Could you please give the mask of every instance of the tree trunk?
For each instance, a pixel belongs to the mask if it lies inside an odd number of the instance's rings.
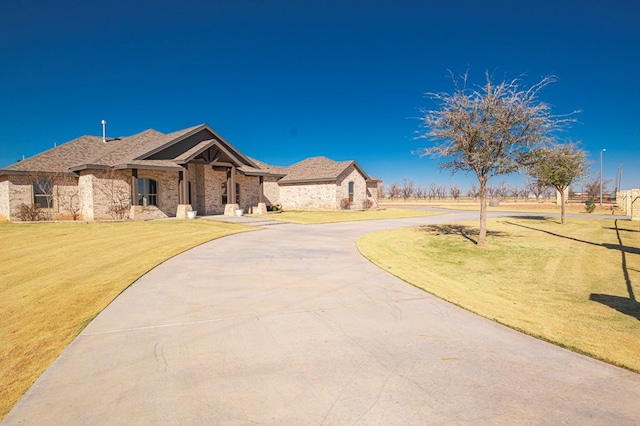
[[[560,188],[555,188],[560,192],[561,206],[561,225],[565,225],[566,222],[565,217],[565,194],[564,187]]]
[[[486,220],[487,214],[486,191],[486,180],[480,180],[479,196],[480,198],[480,229],[478,238],[477,243],[478,246],[484,246],[486,237]]]

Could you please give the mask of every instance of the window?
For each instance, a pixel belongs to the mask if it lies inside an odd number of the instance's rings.
[[[158,204],[157,200],[158,196],[157,186],[157,182],[154,180],[146,178],[138,178],[138,204],[144,206],[157,206]]]
[[[222,182],[222,204],[225,205],[227,204],[227,198],[228,200],[226,182]],[[236,204],[240,204],[240,186],[237,182],[236,185]]]
[[[33,204],[41,208],[51,208],[53,200],[53,187],[51,179],[47,178],[40,177],[35,179],[33,183],[33,193],[34,197]]]
[[[354,198],[354,182],[352,181],[348,183],[348,190],[349,202],[353,202]]]

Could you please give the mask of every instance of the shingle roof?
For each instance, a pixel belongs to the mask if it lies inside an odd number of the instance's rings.
[[[269,174],[285,176],[289,168],[290,167],[278,166],[273,166],[250,157],[248,158],[259,167],[259,169],[269,173]]]
[[[108,152],[88,161],[89,164],[97,164],[109,166],[114,166],[120,164],[126,164],[131,163],[139,157],[170,142],[183,136],[200,126],[195,126],[190,128],[171,133],[166,135],[152,129],[150,129],[130,137],[124,139],[113,145],[113,148]],[[178,166],[174,162],[173,166]]]
[[[27,172],[51,172],[64,173],[69,172],[69,168],[80,163],[85,162],[87,158],[97,156],[108,150],[108,144],[103,143],[101,137],[93,136],[82,136],[29,158],[13,164],[3,169],[8,171]]]
[[[132,136],[108,142],[109,149],[105,152],[99,153],[97,156],[86,159],[86,164],[97,164],[107,166],[113,166],[122,162],[126,162],[135,158],[137,153],[146,147],[155,144],[157,139],[164,137],[165,135],[153,129],[149,129]]]
[[[354,161],[347,161],[337,162],[322,156],[306,159],[286,168],[286,176],[279,181],[281,183],[291,183],[309,181],[319,181],[324,180],[333,181],[337,179],[341,173],[354,163]]]

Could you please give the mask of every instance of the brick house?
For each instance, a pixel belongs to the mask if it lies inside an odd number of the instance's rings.
[[[342,208],[364,209],[377,206],[377,188],[379,181],[370,177],[355,161],[336,162],[324,157],[310,158],[287,167],[271,166],[246,156],[206,125],[201,125],[167,134],[150,129],[129,137],[113,139],[96,136],[83,136],[0,170],[0,215],[10,220],[18,220],[21,206],[38,206],[52,218],[80,218],[87,221],[120,218],[139,220],[168,217],[186,217],[188,211],[195,210],[201,215],[223,214],[232,216],[238,208],[248,212],[263,213],[268,206],[279,205],[286,210],[334,210]]]

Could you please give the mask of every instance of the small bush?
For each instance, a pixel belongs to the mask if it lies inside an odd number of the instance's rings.
[[[596,204],[593,197],[590,197],[585,203],[585,209],[587,213],[591,213],[595,210],[596,206]]]
[[[373,203],[372,200],[367,198],[363,203],[363,208],[366,210],[368,210],[372,208],[373,207]]]
[[[18,210],[17,215],[18,219],[22,221],[38,221],[45,220],[46,216],[42,210],[38,205],[34,204],[30,205],[22,203],[18,206]]]
[[[352,203],[349,198],[343,198],[340,203],[340,206],[342,210],[347,210],[351,208]]]

